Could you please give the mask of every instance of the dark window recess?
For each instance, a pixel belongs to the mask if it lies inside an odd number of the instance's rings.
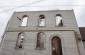
[[[44,49],[44,35],[45,37],[44,33],[40,32],[39,34],[38,32],[37,39],[37,43],[36,48],[39,49]]]
[[[61,43],[61,39],[56,36],[54,37],[53,37],[51,41],[52,49],[52,55],[62,55],[62,50]]]
[[[19,33],[16,44],[16,48],[23,48],[24,40],[24,34],[23,33]]]
[[[22,45],[20,45],[19,48],[22,48]]]

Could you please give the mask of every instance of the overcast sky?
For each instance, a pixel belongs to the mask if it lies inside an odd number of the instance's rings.
[[[83,0],[0,0],[0,31],[1,29],[0,34],[0,38],[2,36],[5,28],[8,21],[12,15],[15,10],[16,12],[19,11],[30,11],[45,10],[72,10],[73,9],[74,10],[77,21],[79,27],[85,27],[85,1]]]

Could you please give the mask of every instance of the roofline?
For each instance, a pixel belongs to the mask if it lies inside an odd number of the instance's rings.
[[[85,27],[78,27],[81,28],[85,28]]]
[[[26,12],[44,12],[55,11],[73,11],[73,9],[69,10],[62,10],[56,9],[58,10],[41,10],[29,11],[16,11],[13,13],[17,13]]]

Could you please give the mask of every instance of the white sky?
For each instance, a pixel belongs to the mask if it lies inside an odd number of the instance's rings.
[[[1,30],[0,34],[0,38],[2,36],[7,23],[14,11],[30,11],[45,10],[58,10],[56,9],[63,10],[61,9],[66,10],[71,9],[69,10],[73,9],[74,10],[77,21],[79,27],[85,27],[85,10],[84,12],[85,8],[85,0],[0,0],[0,28]],[[17,7],[18,6],[20,7]]]

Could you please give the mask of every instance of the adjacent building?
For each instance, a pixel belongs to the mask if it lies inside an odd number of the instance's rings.
[[[80,32],[82,39],[84,46],[84,50],[85,48],[85,27],[79,27]]]

